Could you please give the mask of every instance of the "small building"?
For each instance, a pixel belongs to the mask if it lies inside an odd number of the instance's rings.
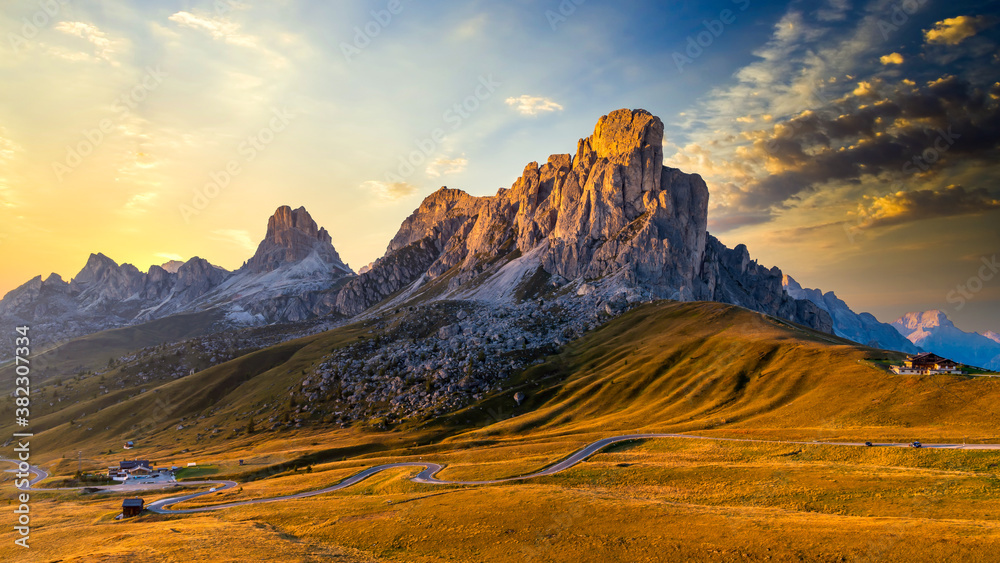
[[[144,460],[137,459],[133,460],[124,460],[119,463],[119,469],[125,471],[130,471],[135,469],[138,467],[143,467],[147,469],[151,469],[152,463],[148,460]]]
[[[124,499],[122,505],[122,513],[125,518],[135,517],[140,515],[144,508],[144,500],[140,498],[131,498],[127,499]]]
[[[134,442],[132,441],[126,441],[123,447],[125,449],[132,449],[134,446]]]
[[[959,365],[950,359],[944,358],[932,353],[922,353],[916,355],[910,356],[904,361],[902,366],[892,366],[891,369],[894,373],[911,375],[927,375],[950,374],[961,375],[965,373],[961,370]]]
[[[153,470],[147,467],[139,466],[134,468],[127,471],[128,475],[137,477],[144,476],[148,476],[152,474]]]

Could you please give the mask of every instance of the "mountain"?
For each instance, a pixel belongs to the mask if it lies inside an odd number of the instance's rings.
[[[658,299],[721,301],[777,316],[828,332],[833,329],[830,315],[809,301],[792,299],[783,291],[781,270],[764,268],[751,259],[746,247],[727,248],[707,232],[708,188],[700,176],[663,166],[663,123],[645,110],[619,110],[600,118],[593,135],[578,142],[576,154],[552,154],[544,165],[531,162],[510,189],[502,189],[493,197],[474,197],[459,190],[443,188],[428,197],[403,224],[383,256],[364,273],[349,282],[337,299],[337,308],[346,315],[357,315],[393,295],[381,308],[395,307],[414,299],[455,299],[503,303],[532,298],[551,290],[558,295],[594,293],[604,301],[636,302]]]
[[[997,333],[992,331],[987,331],[982,335],[985,336],[985,337],[998,343],[1000,343],[1000,334]]]
[[[982,334],[965,332],[955,326],[944,312],[937,310],[909,313],[896,320],[893,324],[897,331],[913,343],[923,349],[964,364],[1000,371],[1000,343]]]
[[[923,351],[901,335],[892,325],[881,322],[868,312],[856,313],[832,291],[824,294],[821,290],[804,288],[790,276],[786,275],[783,279],[784,290],[793,298],[809,300],[831,315],[833,322],[833,330],[836,335],[870,347],[916,354]]]
[[[170,273],[176,273],[179,269],[184,263],[184,262],[177,260],[171,260],[159,266],[164,270]]]
[[[40,276],[9,292],[0,303],[0,318],[6,326],[27,325],[32,327],[35,345],[49,343],[174,313],[192,305],[210,289],[220,283],[228,273],[200,258],[193,258],[179,267],[176,273],[171,273],[158,266],[153,266],[144,274],[130,264],[119,264],[101,253],[91,255],[82,270],[68,283],[55,273],[43,281]]]
[[[326,230],[318,227],[304,208],[280,207],[269,220],[266,234],[253,257],[239,270],[231,273],[197,256],[183,263],[172,262],[141,272],[131,264],[119,264],[101,253],[92,254],[81,271],[68,283],[54,273],[44,280],[39,276],[11,291],[0,302],[0,320],[7,326],[31,325],[36,344],[53,343],[103,330],[145,322],[180,313],[220,311],[226,320],[219,328],[237,325],[251,325],[302,320],[329,313],[337,291],[344,280],[353,277],[350,268],[341,261]]]
[[[331,313],[339,288],[355,274],[340,258],[326,229],[320,228],[303,207],[293,210],[287,206],[279,207],[269,220],[266,234],[254,255],[237,271],[201,299],[198,305],[204,308],[220,308],[226,311],[228,320],[242,324],[258,324],[299,321]]]
[[[335,319],[442,300],[461,300],[505,308],[513,316],[534,314],[532,302],[542,298],[577,316],[548,326],[539,340],[550,344],[594,327],[637,303],[661,299],[730,303],[832,333],[831,314],[810,301],[789,296],[783,288],[781,270],[758,265],[744,245],[729,249],[707,232],[708,188],[700,176],[663,166],[663,123],[645,110],[618,110],[600,119],[592,135],[577,142],[576,153],[551,155],[545,164],[530,163],[510,189],[502,189],[493,197],[477,197],[446,187],[430,195],[402,225],[383,256],[358,276],[341,260],[326,229],[320,228],[304,208],[279,207],[269,220],[266,233],[253,256],[232,274],[197,258],[180,265],[152,266],[145,275],[129,264],[120,265],[98,253],[69,284],[56,277],[34,279],[0,301],[0,318],[10,323],[49,323],[43,332],[53,341],[184,313],[210,312],[223,314],[219,328],[299,321],[331,315]],[[503,334],[513,347],[525,335]]]

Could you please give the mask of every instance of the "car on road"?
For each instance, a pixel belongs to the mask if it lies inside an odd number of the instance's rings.
[[[865,444],[866,447],[872,447],[873,445],[873,443],[869,441],[866,441]]]
[[[922,446],[922,445],[919,441],[915,441],[911,443],[911,447],[916,448],[921,448]]]

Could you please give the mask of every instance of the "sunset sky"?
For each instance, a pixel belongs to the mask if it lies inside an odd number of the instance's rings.
[[[197,255],[230,270],[242,265],[264,235],[267,219],[279,205],[305,206],[355,270],[381,256],[400,222],[442,184],[484,196],[511,185],[527,163],[575,150],[577,139],[589,135],[599,117],[617,108],[644,108],[664,119],[666,164],[703,175],[711,188],[710,231],[731,247],[743,242],[763,265],[777,265],[805,286],[834,291],[857,311],[869,311],[888,323],[909,310],[942,309],[964,330],[1000,330],[1000,271],[995,271],[1000,245],[1000,20],[996,2],[873,1],[773,2],[738,0],[707,2],[520,0],[510,2],[354,1],[124,1],[13,0],[4,4],[0,24],[0,295],[37,275],[75,276],[93,251],[140,268]],[[417,150],[419,166],[400,164]]]

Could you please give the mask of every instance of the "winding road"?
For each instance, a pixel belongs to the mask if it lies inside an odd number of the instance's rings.
[[[509,478],[481,481],[451,481],[434,477],[445,468],[440,464],[428,462],[405,462],[385,464],[371,467],[346,478],[332,486],[302,493],[185,509],[170,509],[171,506],[203,496],[237,487],[238,482],[226,480],[186,481],[183,485],[214,485],[210,490],[158,500],[146,506],[149,511],[160,514],[193,514],[241,506],[291,500],[320,495],[348,488],[380,472],[392,469],[412,467],[422,469],[410,480],[418,483],[438,485],[486,485],[525,480],[556,474],[574,466],[601,450],[613,444],[627,441],[660,438],[671,438],[798,445],[827,445],[857,447],[867,447],[865,442],[784,441],[697,436],[685,434],[635,434],[610,437],[592,443],[577,451],[565,459],[534,473]],[[1000,450],[1000,444],[922,444],[923,449]],[[36,476],[30,483],[28,488],[37,491],[49,491],[82,489],[83,487],[51,489],[38,489],[33,485],[48,477],[48,473],[34,465],[30,469]],[[166,483],[158,487],[136,485],[130,486],[114,486],[115,491],[138,491],[177,485],[177,483]],[[872,447],[909,447],[910,443],[873,443]],[[19,463],[14,460],[0,458],[0,462]]]

